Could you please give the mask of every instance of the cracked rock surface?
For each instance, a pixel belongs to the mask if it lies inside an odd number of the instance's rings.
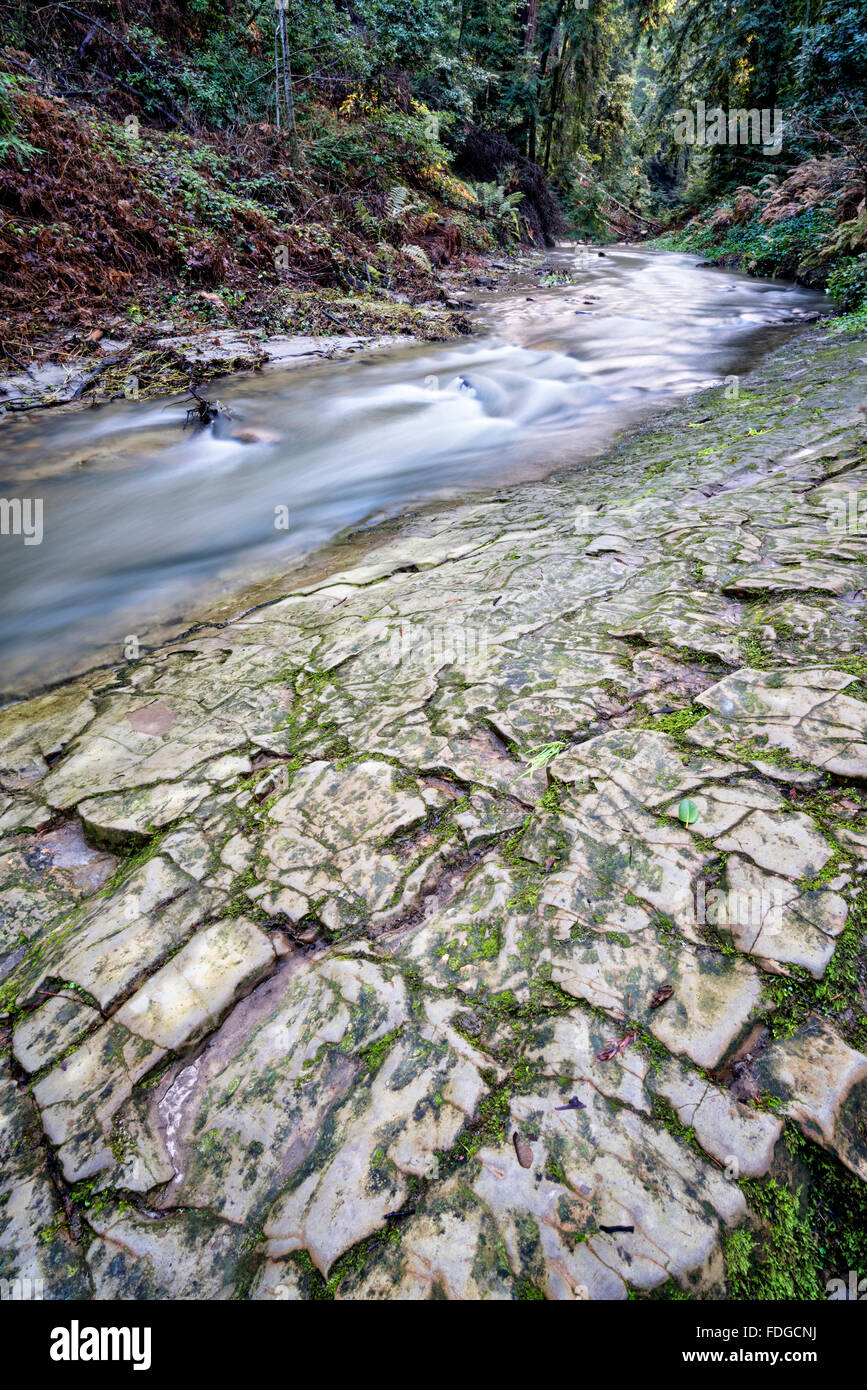
[[[46,1298],[624,1299],[678,1287],[695,1296],[727,1296],[727,1241],[761,1226],[748,1186],[778,1172],[787,1124],[860,1181],[867,1181],[867,996],[862,915],[867,857],[867,557],[862,539],[831,526],[840,498],[865,487],[862,344],[812,334],[745,379],[735,401],[710,392],[670,412],[588,469],[408,517],[356,566],[237,618],[0,712],[0,1278],[43,1279]],[[822,389],[822,426],[811,404],[810,388]]]

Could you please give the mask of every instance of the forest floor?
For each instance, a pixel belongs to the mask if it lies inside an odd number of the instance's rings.
[[[863,533],[867,475],[862,384],[867,338],[814,329],[742,379],[736,399],[715,388],[667,412],[591,467],[403,519],[355,567],[109,671],[93,673],[0,712],[2,769],[0,1276],[43,1278],[46,1297],[151,1298],[825,1298],[827,1280],[864,1268],[867,1221],[867,685]]]
[[[199,298],[193,314],[170,318],[143,312],[132,324],[127,317],[110,315],[85,337],[74,329],[31,345],[25,361],[0,374],[0,406],[16,413],[50,407],[91,407],[122,399],[142,400],[173,395],[241,371],[308,364],[319,359],[340,360],[364,348],[392,346],[417,341],[443,341],[471,333],[477,294],[508,287],[517,275],[546,274],[547,258],[516,247],[509,255],[471,256],[435,273],[432,284],[410,304],[402,293],[383,290],[376,295],[321,288],[293,294],[281,317],[285,330],[269,332],[249,325],[247,314],[240,320],[226,299],[214,292]]]

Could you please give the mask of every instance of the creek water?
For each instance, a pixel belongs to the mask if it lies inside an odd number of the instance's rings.
[[[571,281],[547,286],[528,275],[507,292],[480,298],[477,333],[461,340],[361,352],[349,360],[245,374],[210,384],[205,393],[224,402],[232,418],[207,429],[184,428],[188,400],[123,402],[78,412],[43,412],[3,421],[0,496],[42,501],[42,539],[31,545],[18,535],[0,536],[0,690],[18,694],[121,653],[125,636],[135,634],[143,641],[191,621],[216,594],[240,596],[254,578],[287,573],[348,527],[376,522],[413,504],[479,492],[590,461],[622,430],[679,397],[750,369],[825,304],[824,296],[802,288],[701,266],[695,257],[626,246],[585,253],[561,246],[548,257],[557,278]],[[266,438],[244,443],[234,434],[252,431]]]

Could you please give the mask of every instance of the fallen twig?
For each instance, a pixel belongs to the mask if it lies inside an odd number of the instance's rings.
[[[107,369],[117,364],[123,359],[119,358],[115,358],[106,361],[85,377],[73,393],[70,399],[75,400],[79,399],[94,381]]]
[[[35,380],[34,374],[28,366],[13,354],[0,342],[0,352],[24,371],[28,375]]]

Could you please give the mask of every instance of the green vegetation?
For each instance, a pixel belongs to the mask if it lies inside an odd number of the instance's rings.
[[[826,1299],[826,1284],[831,1277],[846,1277],[849,1270],[863,1270],[867,1264],[867,1197],[862,1184],[829,1155],[804,1139],[795,1126],[787,1126],[784,1139],[791,1166],[786,1179],[746,1180],[740,1184],[750,1206],[759,1219],[755,1230],[741,1229],[730,1234],[724,1243],[730,1296],[740,1299],[757,1300]]]
[[[750,1205],[761,1221],[760,1233],[755,1238],[745,1229],[734,1233],[726,1243],[727,1269],[732,1296],[741,1299],[817,1299],[823,1297],[818,1274],[819,1249],[817,1236],[804,1219],[801,1194],[791,1192],[774,1179],[765,1182],[743,1183]]]
[[[867,266],[865,194],[867,107],[858,64],[867,36],[864,4],[850,0],[759,0],[750,8],[706,8],[695,0],[597,0],[586,8],[556,0],[495,7],[486,0],[441,0],[409,8],[386,1],[288,0],[284,9],[249,0],[143,0],[130,14],[106,0],[42,7],[9,0],[2,7],[8,48],[0,53],[0,301],[11,326],[5,342],[23,347],[38,329],[30,310],[37,283],[46,325],[58,317],[89,327],[109,308],[124,313],[142,357],[137,366],[170,388],[172,361],[149,362],[148,328],[169,317],[175,327],[254,327],[263,332],[393,331],[443,335],[460,327],[435,305],[439,267],[522,241],[539,249],[565,230],[595,241],[669,231],[666,242],[767,275],[790,275],[827,288],[849,328],[863,320]],[[677,121],[700,100],[710,110],[781,110],[786,139],[770,153],[754,143],[686,143]]]
[[[16,101],[20,88],[20,83],[12,75],[0,71],[0,161],[13,159],[20,163],[40,152],[36,149],[19,135],[20,118]]]

